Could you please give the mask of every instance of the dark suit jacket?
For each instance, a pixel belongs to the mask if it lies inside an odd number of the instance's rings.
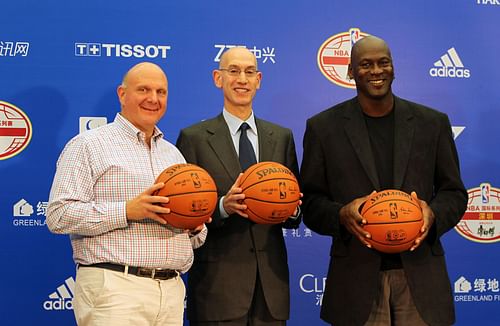
[[[304,139],[304,151],[301,173],[303,199],[304,223],[315,232],[333,237],[330,262],[325,291],[322,303],[321,318],[335,325],[363,325],[368,318],[378,287],[377,280],[381,259],[377,252],[364,246],[339,223],[339,210],[344,205],[375,190],[381,190],[363,113],[356,97],[308,119]],[[440,236],[455,226],[466,210],[467,194],[460,177],[459,162],[448,118],[444,113],[395,97],[394,183],[393,188],[409,192],[416,191],[417,195],[429,204],[435,215],[436,219],[426,240],[413,252],[405,252],[400,254],[412,296],[422,318],[431,325],[451,325],[454,321],[454,309],[449,278],[447,272]]]
[[[273,317],[280,320],[289,319],[289,277],[286,248],[281,227],[297,228],[300,220],[289,219],[282,225],[258,225],[236,214],[222,220],[217,206],[212,223],[208,224],[209,231],[205,244],[196,250],[194,263],[188,274],[188,294],[187,315],[189,320],[207,321],[236,319],[245,315],[248,311],[251,303],[258,271],[268,307]],[[196,164],[207,170],[214,179],[217,185],[219,197],[224,196],[233,184],[241,171],[238,158],[227,125],[222,115],[182,130],[176,143],[188,162]],[[298,177],[298,167],[293,136],[290,130],[256,118],[259,146],[259,161],[274,161],[284,164]]]

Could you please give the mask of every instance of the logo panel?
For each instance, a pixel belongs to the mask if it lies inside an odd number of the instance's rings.
[[[342,87],[354,89],[355,87],[355,81],[348,79],[348,67],[352,45],[360,39],[369,35],[369,34],[361,32],[358,28],[351,28],[348,32],[344,32],[332,36],[323,43],[319,49],[317,57],[318,66],[323,75],[330,81]]]
[[[48,300],[44,301],[43,306],[44,309],[50,311],[73,310],[73,306],[72,302],[74,295],[75,281],[73,277],[68,277],[64,283],[57,287],[56,291],[50,294]]]
[[[469,69],[466,69],[455,48],[451,47],[445,54],[441,56],[439,60],[434,63],[434,67],[430,69],[429,73],[432,77],[451,78],[470,78],[471,74]]]
[[[107,124],[107,118],[105,117],[80,117],[79,122],[79,132],[81,133],[88,130],[94,129]]]
[[[4,160],[12,157],[23,151],[28,145],[32,136],[32,127],[31,122],[27,115],[20,109],[12,104],[6,102],[0,101],[0,160]]]
[[[492,187],[489,183],[482,183],[479,187],[468,190],[469,198],[467,210],[461,220],[455,228],[458,233],[467,239],[475,242],[486,243],[492,243],[500,241],[500,189]]]

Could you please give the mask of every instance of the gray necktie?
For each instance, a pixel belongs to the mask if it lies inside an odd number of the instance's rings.
[[[254,149],[247,135],[247,130],[251,127],[245,122],[241,124],[240,128],[239,151],[239,157],[240,165],[243,171],[249,167],[257,162],[255,154]]]

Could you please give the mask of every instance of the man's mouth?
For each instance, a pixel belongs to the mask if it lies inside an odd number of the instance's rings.
[[[234,88],[234,91],[238,93],[245,93],[249,92],[249,90],[245,88]]]

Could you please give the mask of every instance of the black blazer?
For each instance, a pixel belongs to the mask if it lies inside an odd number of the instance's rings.
[[[375,190],[381,191],[364,117],[356,97],[316,115],[308,120],[304,138],[304,151],[301,173],[303,198],[304,223],[315,232],[333,237],[330,262],[325,291],[322,303],[321,318],[335,325],[363,325],[368,318],[377,291],[378,275],[381,259],[377,252],[364,246],[339,224],[339,210],[344,205]],[[413,299],[422,318],[431,325],[451,325],[454,321],[454,306],[440,237],[458,223],[466,209],[467,193],[461,180],[457,153],[448,117],[444,114],[429,108],[395,97],[394,183],[393,188],[409,192],[416,191],[419,197],[429,204],[435,215],[436,219],[425,242],[415,251],[400,254]]]
[[[285,320],[289,318],[289,275],[287,259],[287,253],[283,236],[282,227],[297,228],[301,220],[288,219],[283,225],[258,225],[236,214],[222,220],[217,206],[212,223],[208,224],[209,232],[204,245],[196,250],[194,263],[188,274],[187,316],[189,320],[207,321],[212,320],[227,320],[239,318],[247,313],[251,303],[258,270],[266,301],[272,316],[276,319]],[[207,170],[216,181],[219,197],[224,196],[233,184],[241,171],[238,158],[227,124],[221,115],[182,130],[176,144],[188,162],[196,164]],[[293,136],[290,130],[256,118],[259,142],[259,161],[274,161],[284,164],[298,177],[298,167]]]

